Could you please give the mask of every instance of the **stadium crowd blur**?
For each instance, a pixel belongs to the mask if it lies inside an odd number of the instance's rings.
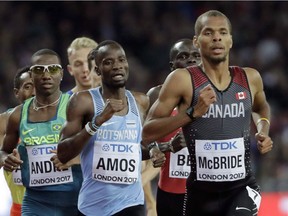
[[[267,97],[272,109],[271,135],[274,140],[275,146],[272,152],[263,156],[259,155],[254,144],[253,148],[255,163],[255,171],[263,191],[288,191],[288,76],[287,71],[288,65],[288,2],[251,2],[245,1],[239,2],[227,1],[215,2],[170,2],[128,2],[124,1],[108,2],[57,1],[47,2],[0,2],[0,112],[17,105],[13,95],[13,78],[17,68],[28,64],[32,53],[42,48],[50,48],[61,54],[62,64],[66,73],[62,83],[62,90],[65,91],[74,86],[74,82],[66,70],[67,60],[66,49],[73,39],[80,36],[88,36],[99,42],[106,39],[112,39],[121,43],[127,52],[130,69],[129,88],[144,92],[154,86],[163,82],[169,71],[168,58],[170,46],[177,40],[183,38],[192,38],[194,34],[194,21],[199,14],[209,9],[216,9],[221,11],[230,18],[233,28],[233,47],[230,53],[231,64],[252,67],[260,71],[264,82]]]

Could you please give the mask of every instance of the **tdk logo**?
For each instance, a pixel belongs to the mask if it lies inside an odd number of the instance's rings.
[[[212,147],[211,143],[207,142],[205,143],[203,148],[206,150],[211,150],[212,148]]]
[[[110,149],[110,148],[109,144],[105,144],[102,146],[102,150],[105,151],[109,151]]]
[[[45,155],[49,154],[53,154],[49,151],[54,150],[56,150],[56,146],[49,146],[47,147],[41,147],[33,148],[32,151],[32,155],[34,155],[34,156],[39,154],[41,155],[45,154],[43,155],[47,154]]]
[[[237,149],[236,142],[237,141],[229,141],[227,142],[211,142],[211,145],[214,146],[214,150],[222,150]],[[205,145],[206,145],[205,143],[204,148],[205,150],[209,150],[206,148],[205,149]]]
[[[129,145],[119,144],[110,144],[110,147],[112,147],[112,151],[115,152],[129,152],[133,153],[132,147],[134,146],[131,145],[127,146]]]

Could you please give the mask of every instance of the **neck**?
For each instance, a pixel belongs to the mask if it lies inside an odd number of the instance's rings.
[[[58,105],[59,102],[62,94],[62,93],[61,91],[58,95],[57,93],[57,98],[51,101],[53,102],[50,102],[50,100],[48,100],[44,102],[42,101],[41,103],[37,98],[37,94],[35,97],[33,101],[33,108],[36,112],[37,111],[41,109],[45,109],[44,108],[55,106]],[[46,102],[49,101],[48,103]]]
[[[126,98],[125,91],[125,87],[121,88],[114,89],[105,87],[106,86],[102,86],[100,89],[100,91],[102,95],[103,98],[106,99],[110,98],[123,100],[124,99]]]
[[[227,85],[229,85],[231,78],[230,72],[229,70],[229,66],[227,61],[216,64],[206,64],[203,62],[204,63],[200,65],[204,73],[208,76],[210,80],[219,90],[223,90],[227,88]]]
[[[55,92],[54,93],[49,95],[37,94],[37,93],[36,91],[35,97],[38,102],[40,102],[40,104],[48,104],[55,101],[56,100],[61,96],[62,92],[59,90]]]
[[[75,86],[71,91],[74,93],[85,90],[87,90],[91,89],[91,86]]]

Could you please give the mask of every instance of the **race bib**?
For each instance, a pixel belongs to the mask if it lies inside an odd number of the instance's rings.
[[[233,138],[235,139],[219,140],[196,140],[195,147],[196,162],[197,180],[202,181],[224,182],[229,181],[234,181],[244,179],[246,175],[245,164],[245,150],[243,138]]]
[[[186,147],[175,153],[170,153],[169,175],[170,178],[181,178],[185,179],[189,176],[191,168],[190,167],[190,156],[187,147]]]
[[[71,182],[73,182],[73,177],[72,173],[71,168],[61,171],[57,171],[57,170],[53,163],[50,159],[52,156],[54,154],[49,151],[52,150],[56,150],[57,144],[48,144],[50,145],[28,146],[26,147],[27,149],[29,164],[30,179],[29,186],[33,187],[42,186],[54,185],[66,183]]]
[[[22,187],[23,183],[22,184],[21,170],[19,166],[18,168],[12,171],[13,184],[14,183],[16,185],[21,185]]]
[[[108,183],[128,184],[132,184],[138,181],[139,175],[140,146],[138,143],[108,142],[96,142],[94,146],[93,160],[92,171],[92,178],[95,180]]]

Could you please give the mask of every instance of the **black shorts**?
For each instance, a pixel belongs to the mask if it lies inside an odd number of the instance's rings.
[[[191,184],[191,187],[187,185],[187,191],[184,202],[184,212],[183,210],[185,216],[257,216],[258,210],[256,203],[258,203],[258,207],[260,205],[261,197],[259,191],[259,186],[255,184],[225,191],[217,192],[213,191],[213,192],[198,189]]]
[[[127,215],[132,216],[145,216],[145,209],[144,205],[138,205],[136,206],[132,206],[124,209],[119,212],[118,212],[112,216],[129,216]]]
[[[185,194],[178,194],[166,192],[162,190],[158,187],[157,192],[156,203],[157,215],[160,216],[170,216],[168,215],[175,216],[179,216],[183,215],[183,207]]]

